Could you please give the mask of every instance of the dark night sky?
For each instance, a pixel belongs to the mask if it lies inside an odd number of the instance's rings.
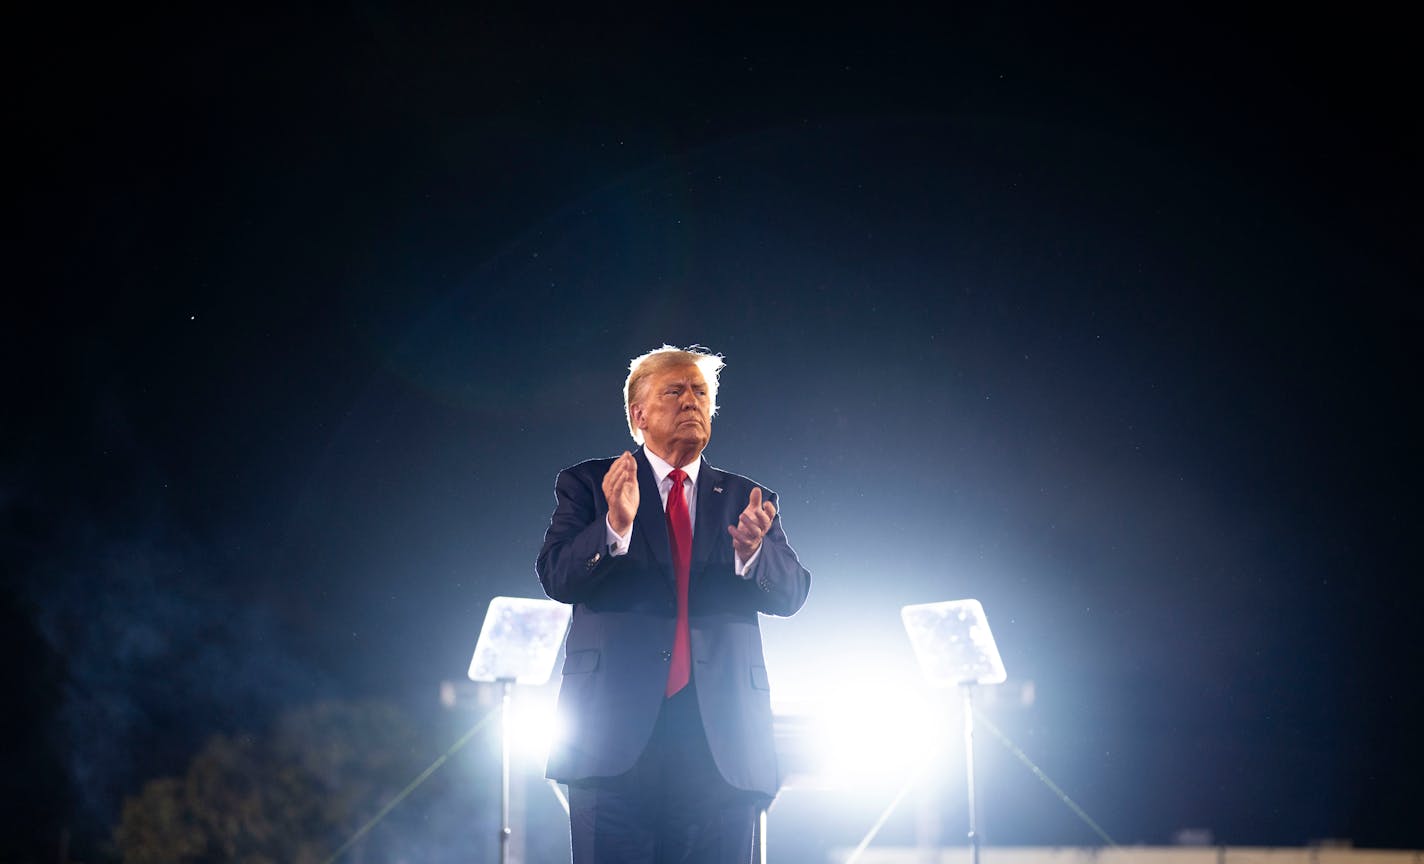
[[[0,479],[11,677],[8,745],[18,761],[6,791],[30,826],[99,825],[148,777],[177,770],[207,733],[263,725],[280,709],[329,695],[429,702],[439,680],[460,678],[490,597],[538,594],[532,570],[560,466],[628,447],[618,395],[628,358],[664,342],[705,344],[728,358],[709,460],[777,488],[790,537],[816,578],[807,610],[775,629],[772,645],[828,667],[899,639],[899,605],[968,596],[985,602],[1012,676],[1035,681],[1039,703],[1009,725],[1055,778],[1121,840],[1162,843],[1179,827],[1208,826],[1223,843],[1288,845],[1341,836],[1365,845],[1424,847],[1417,607],[1419,517],[1420,135],[1403,22],[1212,11],[968,9],[923,19],[721,12],[704,16],[426,11],[368,2],[320,11],[195,10],[180,17],[20,18],[12,29],[12,172],[18,183],[17,270],[4,297],[5,404]],[[1020,820],[999,816],[1000,841],[1082,845],[1094,840],[1050,800]]]

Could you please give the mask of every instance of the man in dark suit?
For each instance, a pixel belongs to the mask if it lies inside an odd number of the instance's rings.
[[[790,616],[804,604],[811,581],[783,532],[774,494],[746,478],[711,467],[700,456],[709,440],[721,357],[665,346],[633,360],[625,387],[625,410],[638,450],[582,463],[562,471],[556,482],[557,505],[536,565],[541,584],[551,598],[574,605],[559,700],[563,736],[549,757],[548,776],[569,784],[574,864],[664,864],[668,862],[743,864],[751,859],[754,820],[778,787],[768,683],[757,615]]]

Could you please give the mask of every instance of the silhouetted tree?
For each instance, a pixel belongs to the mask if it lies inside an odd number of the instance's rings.
[[[416,729],[397,711],[387,705],[323,703],[283,716],[266,737],[214,735],[191,761],[183,778],[164,777],[147,783],[139,795],[126,799],[114,839],[125,864],[280,864],[319,864],[399,791],[420,768]],[[394,836],[378,827],[347,858],[359,862],[366,851],[385,861]]]

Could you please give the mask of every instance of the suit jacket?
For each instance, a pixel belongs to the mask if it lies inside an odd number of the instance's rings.
[[[675,580],[664,511],[653,470],[640,447],[636,453],[640,498],[628,553],[612,558],[606,543],[607,503],[600,484],[613,459],[589,460],[560,472],[556,482],[556,507],[535,567],[545,592],[553,599],[574,605],[558,702],[563,734],[550,756],[547,776],[566,782],[619,775],[632,768],[649,739],[662,704],[675,628]],[[804,605],[811,578],[787,541],[778,511],[747,580],[734,574],[734,552],[726,527],[735,524],[757,483],[712,467],[703,460],[699,470],[689,588],[692,676],[709,749],[721,774],[733,787],[774,795],[778,787],[769,690],[757,614],[789,616]],[[763,499],[776,503],[776,495],[763,487]]]

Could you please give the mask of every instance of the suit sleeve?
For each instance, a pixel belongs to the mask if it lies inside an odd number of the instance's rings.
[[[545,593],[554,600],[571,604],[581,602],[597,589],[607,577],[621,566],[626,559],[610,557],[606,539],[606,523],[607,505],[601,490],[601,475],[594,466],[583,465],[561,471],[556,481],[556,507],[536,563],[536,571]]]
[[[801,564],[783,529],[778,498],[774,492],[764,490],[777,510],[771,527],[764,538],[758,558],[753,564],[744,585],[758,595],[756,605],[759,612],[785,617],[796,613],[804,604],[809,593],[811,575]]]

